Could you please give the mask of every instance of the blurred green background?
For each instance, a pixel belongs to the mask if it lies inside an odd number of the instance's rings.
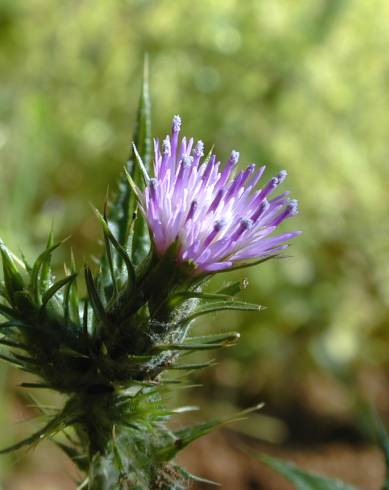
[[[389,125],[389,3],[385,0],[195,0],[58,1],[42,0],[0,0],[0,235],[11,247],[31,257],[44,242],[53,219],[57,236],[73,235],[59,262],[74,248],[80,262],[98,250],[99,228],[88,203],[102,204],[108,186],[112,189],[127,157],[139,91],[143,54],[150,53],[154,136],[166,134],[173,113],[182,115],[184,132],[214,145],[220,158],[226,160],[232,148],[240,150],[242,163],[268,163],[268,177],[284,167],[290,173],[285,186],[300,202],[300,215],[284,227],[304,230],[290,249],[291,258],[267,263],[246,272],[250,285],[241,296],[268,306],[258,315],[231,314],[208,317],[199,328],[238,329],[242,335],[240,345],[218,355],[219,365],[196,377],[206,385],[189,396],[195,399],[205,397],[205,411],[213,412],[265,400],[268,406],[246,429],[272,441],[319,440],[335,437],[363,437],[363,403],[370,399],[384,416],[389,413],[389,397],[387,392],[389,281],[388,241]],[[4,390],[0,425],[12,420],[15,402],[14,383],[2,373]]]

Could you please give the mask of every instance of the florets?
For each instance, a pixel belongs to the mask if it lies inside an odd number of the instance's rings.
[[[270,236],[284,220],[298,213],[297,200],[288,200],[286,192],[271,199],[268,198],[287,177],[287,173],[284,169],[261,188],[258,185],[266,166],[258,167],[252,163],[245,169],[233,175],[239,160],[239,152],[233,150],[224,168],[213,153],[207,160],[200,161],[204,154],[204,146],[201,140],[193,146],[193,138],[178,140],[182,122],[179,116],[173,116],[171,135],[163,140],[161,152],[159,142],[155,139],[154,170],[155,177],[147,181],[145,191],[140,195],[141,207],[148,223],[157,254],[163,255],[172,243],[178,241],[178,261],[195,263],[195,273],[204,273],[227,269],[244,261],[266,257],[286,248],[286,241],[301,233],[297,231]]]

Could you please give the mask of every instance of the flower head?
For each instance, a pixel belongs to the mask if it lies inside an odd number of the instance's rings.
[[[149,179],[144,192],[140,196],[140,205],[148,223],[157,253],[163,255],[174,242],[178,241],[178,261],[194,263],[197,273],[223,270],[250,259],[264,258],[286,248],[286,242],[300,233],[296,231],[277,235],[272,235],[280,223],[298,212],[297,201],[288,199],[286,192],[271,198],[269,197],[285,179],[288,173],[284,170],[264,184],[262,188],[257,187],[265,169],[252,164],[234,175],[239,159],[239,153],[233,150],[223,169],[214,154],[204,159],[204,146],[201,140],[194,145],[193,138],[187,140],[185,136],[179,141],[181,121],[180,116],[173,116],[171,135],[166,137],[161,146],[158,140],[154,140],[154,178]]]

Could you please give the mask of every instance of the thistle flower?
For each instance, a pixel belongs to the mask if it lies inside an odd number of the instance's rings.
[[[157,253],[162,256],[174,242],[178,241],[178,261],[194,263],[196,274],[206,273],[224,270],[248,260],[264,258],[288,247],[285,242],[298,235],[298,231],[284,233],[274,236],[270,236],[284,220],[298,213],[297,201],[288,199],[288,191],[270,199],[271,195],[286,178],[287,172],[283,170],[259,189],[258,184],[265,170],[265,166],[257,168],[256,164],[251,164],[245,169],[233,175],[239,159],[238,151],[233,151],[223,169],[215,154],[204,159],[204,146],[201,140],[194,145],[193,138],[178,140],[182,122],[179,116],[174,116],[170,136],[166,136],[161,145],[158,140],[154,140],[154,178],[147,178],[145,193],[139,193],[140,205],[148,223]]]
[[[177,369],[186,372],[207,367],[208,363],[185,363],[180,360],[189,353],[231,346],[239,339],[237,331],[197,336],[192,335],[192,322],[199,316],[225,310],[260,312],[261,307],[235,298],[241,290],[241,282],[230,284],[216,295],[202,292],[202,276],[257,257],[266,257],[285,247],[285,242],[298,232],[269,237],[281,222],[297,212],[296,201],[288,201],[285,193],[269,200],[270,193],[287,177],[284,171],[257,190],[257,185],[264,170],[253,165],[232,177],[239,155],[234,151],[222,170],[214,154],[204,159],[203,143],[183,138],[179,144],[180,118],[173,118],[172,134],[161,145],[155,140],[154,179],[148,176],[151,117],[146,63],[134,140],[134,147],[126,166],[128,180],[136,193],[146,219],[134,216],[136,201],[121,178],[112,206],[105,205],[103,214],[95,210],[102,227],[105,246],[96,275],[85,265],[85,296],[78,291],[76,266],[72,256],[70,269],[65,266],[65,277],[56,280],[51,270],[52,255],[59,245],[50,233],[46,248],[31,265],[19,259],[0,241],[0,254],[3,265],[3,279],[0,283],[0,317],[6,319],[0,323],[0,347],[6,347],[10,352],[0,351],[0,360],[5,360],[39,377],[43,382],[23,384],[30,388],[50,388],[67,396],[67,400],[36,433],[5,449],[0,448],[0,454],[33,445],[70,427],[74,429],[74,444],[56,443],[72,458],[86,478],[78,487],[98,490],[116,490],[120,488],[185,490],[191,480],[201,481],[174,462],[177,453],[210,430],[236,418],[221,418],[174,430],[167,423],[174,414],[192,410],[192,407],[165,408],[167,385],[160,377],[166,370]],[[149,233],[156,253],[149,257]],[[259,405],[239,413],[237,418],[261,407]],[[200,277],[198,281],[186,273],[189,269]],[[146,184],[143,193],[137,186],[142,186],[142,177]]]

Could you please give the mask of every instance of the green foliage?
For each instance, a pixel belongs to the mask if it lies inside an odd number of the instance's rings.
[[[291,482],[296,490],[360,490],[353,486],[349,485],[337,480],[326,478],[322,476],[307,472],[300,469],[293,464],[276,459],[267,455],[261,455],[260,460],[282,475]]]

